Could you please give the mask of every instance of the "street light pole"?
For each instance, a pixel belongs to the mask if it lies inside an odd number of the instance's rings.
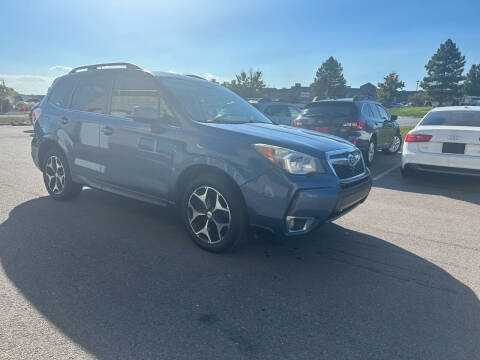
[[[418,90],[419,82],[421,81],[417,80],[416,83],[416,87],[415,100],[416,104],[415,105],[419,104],[418,103]]]

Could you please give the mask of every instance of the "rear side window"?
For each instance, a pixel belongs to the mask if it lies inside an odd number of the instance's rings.
[[[299,116],[300,112],[296,107],[292,106],[288,106],[288,107],[290,114],[291,117],[295,117],[295,118]]]
[[[457,110],[455,111],[436,111],[428,113],[421,123],[420,125],[428,125],[451,126],[459,126],[480,127],[480,111],[471,111]]]
[[[374,118],[381,118],[380,114],[377,108],[374,104],[368,104],[369,107],[372,113]]]
[[[48,99],[48,102],[60,108],[67,108],[69,105],[69,101],[73,90],[74,84],[74,80],[65,78],[64,79],[60,79],[56,82]]]
[[[266,115],[283,117],[290,117],[290,112],[288,106],[284,105],[271,105],[273,106],[269,106],[265,111],[265,113]]]
[[[384,108],[382,106],[376,105],[377,108],[380,114],[380,117],[384,119],[384,120],[388,120],[389,118],[388,114]]]
[[[357,114],[357,110],[356,106],[352,103],[340,102],[323,102],[310,104],[303,110],[302,114],[305,116],[312,116],[320,118],[327,119],[349,120],[355,118]]]
[[[369,104],[363,104],[362,109],[362,113],[363,117],[369,118],[373,118],[374,117],[371,109]]]
[[[71,109],[104,114],[107,112],[107,102],[108,98],[109,82],[106,78],[100,77],[90,77],[92,78],[82,79],[76,88],[73,94],[71,106]]]
[[[115,82],[112,95],[111,114],[115,116],[124,117],[130,117],[134,107],[138,106],[154,108],[158,113],[160,107],[158,85],[154,79],[142,73],[134,72],[136,73],[123,73],[118,76]],[[166,105],[162,102],[162,109],[166,112]]]

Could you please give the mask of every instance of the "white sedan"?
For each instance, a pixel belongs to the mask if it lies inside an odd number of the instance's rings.
[[[438,107],[430,111],[413,130],[408,133],[405,139],[402,153],[401,170],[403,175],[408,176],[415,170],[442,173],[448,173],[480,176],[480,107],[471,106]]]

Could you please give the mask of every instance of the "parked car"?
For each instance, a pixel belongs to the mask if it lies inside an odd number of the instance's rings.
[[[54,200],[68,200],[79,194],[84,185],[160,205],[176,205],[188,233],[196,244],[209,251],[220,252],[230,248],[242,238],[248,225],[257,226],[279,235],[290,236],[307,233],[323,223],[343,215],[367,199],[371,186],[371,178],[358,149],[347,141],[331,136],[275,124],[241,98],[224,87],[202,79],[170,73],[152,73],[127,63],[92,65],[74,69],[70,73],[55,80],[47,95],[39,105],[32,143],[32,158],[42,172],[46,189]]]
[[[402,139],[395,115],[389,116],[387,112],[383,106],[377,102],[370,100],[356,97],[352,99],[325,100],[317,101],[308,104],[297,119],[293,120],[291,125],[334,135],[346,139],[355,145],[362,151],[367,166],[372,164],[377,150],[390,154],[397,153],[401,147]]]
[[[300,115],[301,111],[297,106],[291,103],[286,102],[274,101],[261,101],[257,102],[249,102],[268,117],[273,122],[277,124],[287,125],[291,125],[293,119],[297,118]]]
[[[423,171],[439,173],[448,173],[480,176],[480,107],[470,106],[456,106],[435,108],[425,115],[419,124],[407,134],[402,154],[401,171],[404,176],[408,176],[417,171]]]

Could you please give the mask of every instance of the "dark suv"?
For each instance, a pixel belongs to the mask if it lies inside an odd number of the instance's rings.
[[[397,116],[389,116],[387,112],[383,106],[377,102],[358,97],[351,99],[325,100],[312,102],[308,104],[297,119],[293,120],[292,125],[331,134],[346,139],[358,147],[363,153],[365,161],[368,166],[372,164],[377,150],[381,150],[387,153],[392,154],[398,152],[401,147],[402,139],[398,125],[396,122]]]
[[[228,249],[242,238],[248,225],[258,226],[275,234],[288,236],[306,233],[320,224],[341,216],[365,200],[371,188],[371,178],[358,149],[345,140],[311,131],[276,125],[251,105],[224,87],[196,77],[165,73],[151,73],[131,64],[117,63],[81,67],[56,80],[35,112],[32,154],[35,163],[42,172],[48,193],[56,200],[66,200],[78,195],[84,185],[161,205],[176,204],[188,233],[196,244],[207,250],[219,252]]]

